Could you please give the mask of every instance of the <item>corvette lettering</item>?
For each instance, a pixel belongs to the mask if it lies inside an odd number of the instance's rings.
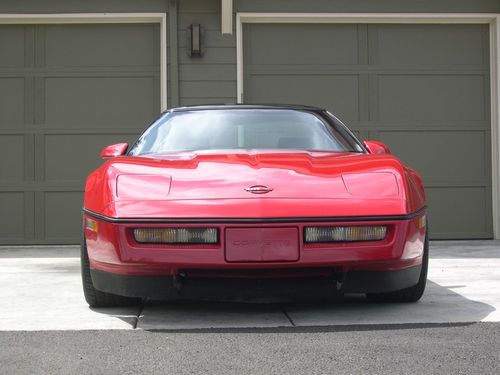
[[[288,240],[281,240],[278,239],[274,240],[247,240],[233,241],[233,245],[236,246],[251,246],[260,247],[269,246],[282,247],[286,247],[290,246],[291,242]]]

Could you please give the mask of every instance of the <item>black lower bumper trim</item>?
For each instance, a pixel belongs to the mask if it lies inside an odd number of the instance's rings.
[[[345,293],[381,293],[395,291],[416,285],[420,276],[421,266],[417,266],[401,270],[387,271],[352,271],[335,275],[335,277],[279,278],[254,279],[234,278],[176,278],[169,276],[135,276],[115,274],[91,269],[91,275],[94,287],[104,292],[125,296],[147,298],[155,300],[176,299],[209,300],[224,300],[254,302],[324,299],[334,298]]]
[[[381,293],[390,292],[407,288],[417,284],[421,273],[421,265],[399,270],[383,271],[353,271],[345,273],[345,278],[342,284],[342,290],[346,293]]]

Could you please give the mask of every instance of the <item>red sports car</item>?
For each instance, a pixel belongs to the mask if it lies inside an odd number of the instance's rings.
[[[215,298],[252,300],[259,297],[292,298],[302,295],[316,298],[348,293],[365,293],[371,300],[409,302],[419,300],[424,291],[427,277],[428,247],[425,195],[420,175],[391,154],[385,145],[371,141],[360,142],[341,121],[325,110],[303,106],[216,105],[179,108],[164,112],[130,147],[124,143],[107,146],[100,155],[108,160],[87,178],[83,212],[82,273],[85,297],[90,306],[105,306],[137,303],[140,299]]]

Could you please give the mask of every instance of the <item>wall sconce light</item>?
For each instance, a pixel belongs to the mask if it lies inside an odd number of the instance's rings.
[[[204,53],[203,39],[204,33],[204,29],[198,24],[191,24],[187,30],[187,35],[188,41],[187,46],[188,46],[187,50],[188,56],[193,57],[202,57]]]

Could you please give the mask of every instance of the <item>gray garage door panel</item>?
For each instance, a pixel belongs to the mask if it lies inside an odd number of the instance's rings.
[[[46,66],[53,67],[114,67],[113,71],[124,69],[138,69],[157,65],[160,60],[159,50],[160,34],[154,30],[155,26],[142,24],[136,25],[104,25],[93,25],[91,33],[87,25],[73,25],[70,29],[65,25],[50,25],[45,28],[45,56]]]
[[[457,130],[453,132],[445,131],[413,131],[409,132],[403,131],[380,131],[378,137],[382,142],[393,145],[392,152],[402,158],[406,163],[419,170],[424,180],[445,183],[469,183],[473,182],[486,185],[490,174],[490,164],[487,158],[489,151],[489,133],[482,131],[461,131]],[[447,143],[453,147],[446,147]],[[485,150],[480,153],[476,150]]]
[[[458,121],[485,120],[485,95],[488,84],[484,79],[484,75],[445,75],[441,74],[428,75],[424,74],[406,75],[378,75],[378,114],[379,120],[398,121],[412,121],[416,120],[429,121]]]
[[[23,192],[2,191],[0,194],[0,207],[2,207],[2,213],[0,216],[0,237],[6,240],[23,238],[25,231],[25,224],[26,220],[25,213],[25,198]]]
[[[24,48],[24,43],[18,42],[24,38],[24,26],[8,26],[2,26],[2,31],[0,34],[0,49],[2,52],[0,55],[0,67],[13,67],[20,66],[24,64],[25,53]]]
[[[244,90],[243,97],[245,102],[300,103],[322,106],[337,114],[363,139],[378,139],[388,144],[395,154],[422,174],[428,197],[432,238],[492,238],[489,80],[488,27],[484,25],[392,25],[272,24],[245,24],[243,28],[244,78]]]
[[[81,211],[82,203],[82,191],[49,191],[43,193],[40,202],[44,209],[44,215],[43,220],[40,216],[38,219],[44,224],[37,227],[38,235],[43,237],[49,242],[62,242],[60,241],[74,242],[74,238],[79,236],[81,228],[81,217],[78,215],[68,215],[69,212]]]
[[[398,65],[402,64],[409,65],[480,65],[484,63],[484,55],[488,47],[488,38],[484,31],[484,27],[475,25],[434,25],[430,26],[414,25],[370,25],[372,39],[371,44],[377,46],[371,50],[371,62],[386,65]]]
[[[447,186],[443,187],[426,187],[431,227],[439,229],[439,238],[485,238],[485,230],[491,229],[491,201],[488,196],[491,196],[491,189],[483,187],[452,187]],[[456,236],[458,231],[460,237]]]
[[[354,64],[358,62],[358,46],[357,25],[299,24],[283,24],[278,27],[272,24],[263,24],[251,29],[251,33],[246,33],[244,46],[245,63],[253,65],[285,65],[289,66],[298,65],[306,65]],[[334,46],[344,46],[340,49]],[[245,26],[245,32],[249,29]]]
[[[24,135],[3,135],[0,139],[0,162],[1,180],[4,182],[21,182],[24,180],[25,166],[25,151]]]
[[[359,120],[359,114],[358,100],[359,96],[359,87],[358,76],[354,75],[319,75],[279,74],[270,75],[256,75],[247,81],[248,83],[247,92],[252,92],[252,97],[247,100],[251,102],[253,98],[261,102],[272,103],[278,102],[283,103],[295,103],[328,107],[334,102],[336,110],[336,114],[347,120]],[[343,87],[342,91],[334,89],[336,87]],[[309,94],[307,96],[303,95],[305,91]]]
[[[150,118],[152,113],[158,110],[159,97],[157,91],[158,81],[157,77],[105,77],[51,78],[45,79],[45,120],[52,125],[68,128],[124,128],[137,129],[139,123],[144,125],[144,119]]]
[[[160,77],[159,26],[152,24],[91,24],[87,25],[32,25],[0,26],[0,150],[0,206],[2,210],[0,217],[0,244],[79,243],[84,183],[87,174],[103,162],[98,155],[106,144],[132,141],[160,111]]]
[[[25,80],[22,78],[14,77],[10,78],[4,77],[0,77],[0,98],[3,98],[0,101],[0,129],[23,124],[24,120],[24,114],[25,106],[24,108],[25,92]]]

